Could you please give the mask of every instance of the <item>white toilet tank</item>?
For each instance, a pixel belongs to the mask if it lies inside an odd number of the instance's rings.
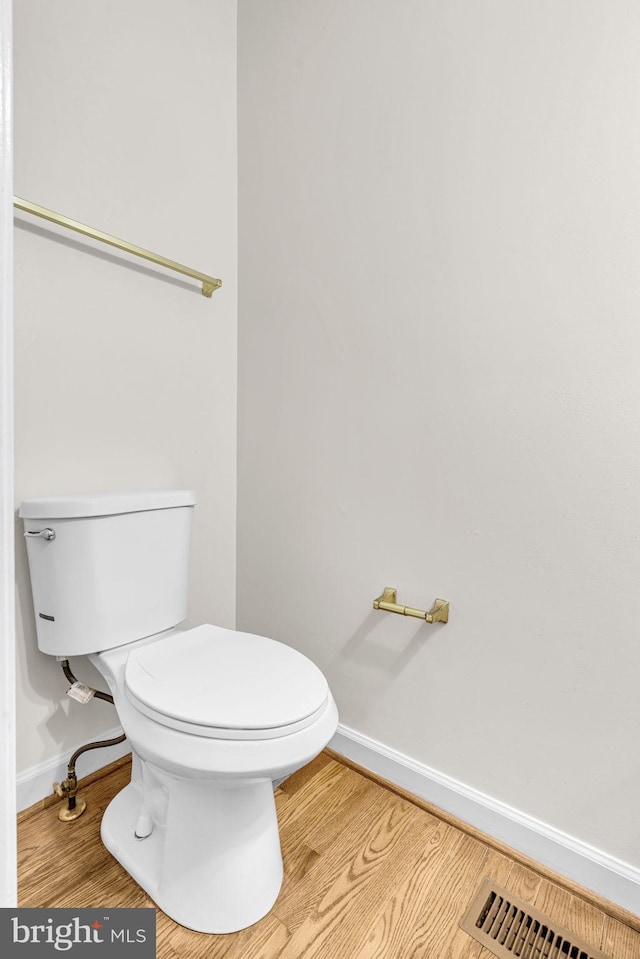
[[[38,498],[23,501],[18,512],[24,523],[39,649],[46,653],[63,657],[97,652],[131,642],[175,626],[186,617],[190,534],[195,498],[193,491],[173,490]]]

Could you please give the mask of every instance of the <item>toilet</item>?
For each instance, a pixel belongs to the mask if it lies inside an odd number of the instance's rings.
[[[255,923],[270,910],[280,890],[283,871],[273,785],[313,759],[331,740],[338,723],[337,709],[323,673],[299,651],[266,637],[206,624],[182,630],[178,625],[186,618],[190,533],[196,500],[193,491],[172,490],[53,497],[25,500],[20,507],[28,555],[39,650],[60,659],[86,654],[107,682],[133,754],[131,782],[108,804],[100,830],[104,845],[165,913],[184,926],[205,933],[231,933]]]

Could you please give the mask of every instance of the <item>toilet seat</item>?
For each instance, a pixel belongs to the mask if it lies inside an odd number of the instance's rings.
[[[194,735],[220,739],[273,739],[288,735],[311,725],[325,710],[329,696],[328,684],[322,672],[302,654],[288,646],[265,637],[204,624],[189,630],[177,632],[131,651],[125,667],[125,689],[127,697],[136,709],[163,725]]]

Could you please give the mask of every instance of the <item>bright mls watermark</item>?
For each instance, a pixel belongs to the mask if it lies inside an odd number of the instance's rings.
[[[128,955],[133,959],[156,959],[156,910],[152,908],[116,908],[98,907],[80,909],[0,908],[0,957],[34,959],[67,954],[73,959],[94,958]]]

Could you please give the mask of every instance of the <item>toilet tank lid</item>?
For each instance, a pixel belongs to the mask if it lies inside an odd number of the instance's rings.
[[[191,490],[151,490],[114,493],[80,494],[37,498],[22,501],[19,511],[19,517],[31,519],[53,519],[91,517],[196,505],[195,493]]]

